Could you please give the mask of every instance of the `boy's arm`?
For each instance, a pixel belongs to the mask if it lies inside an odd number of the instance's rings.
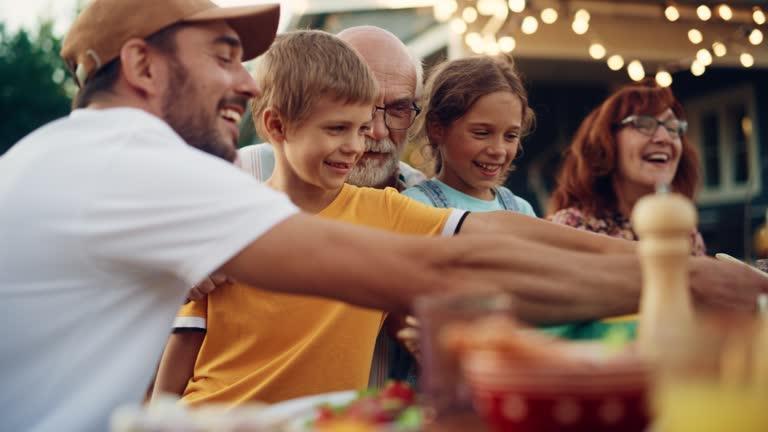
[[[188,331],[176,331],[170,335],[159,365],[152,395],[152,401],[162,394],[171,394],[181,396],[193,374],[196,359],[205,336],[205,331],[192,330]]]
[[[513,235],[520,239],[530,240],[562,249],[603,254],[610,253],[636,253],[635,242],[625,240],[576,229],[568,226],[557,224],[544,220],[509,211],[480,212],[468,215],[461,228],[461,233],[468,234],[508,234]]]

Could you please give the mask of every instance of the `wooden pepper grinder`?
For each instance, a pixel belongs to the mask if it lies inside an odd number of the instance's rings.
[[[643,197],[635,205],[632,214],[632,225],[639,237],[638,251],[642,274],[642,289],[638,330],[638,349],[641,354],[652,360],[657,359],[660,351],[674,343],[689,332],[693,323],[693,312],[689,290],[688,261],[691,251],[691,234],[697,222],[696,211],[690,200],[679,194],[669,192],[665,185],[657,188],[657,193]]]

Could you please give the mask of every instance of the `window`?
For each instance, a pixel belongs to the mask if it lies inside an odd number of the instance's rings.
[[[691,143],[698,146],[701,154],[702,188],[698,197],[701,204],[712,204],[741,202],[758,194],[761,189],[761,178],[759,165],[757,137],[753,127],[755,117],[754,90],[750,85],[736,89],[714,93],[684,103],[690,123],[688,136]]]

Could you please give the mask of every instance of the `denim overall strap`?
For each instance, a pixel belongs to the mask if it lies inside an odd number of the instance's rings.
[[[433,206],[439,208],[446,208],[450,207],[447,197],[434,180],[426,180],[415,186],[424,193],[431,201]]]
[[[521,212],[514,194],[507,188],[502,186],[494,189],[499,198],[503,208],[510,211]]]

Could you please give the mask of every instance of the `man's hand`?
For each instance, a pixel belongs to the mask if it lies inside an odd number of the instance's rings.
[[[220,273],[215,273],[206,278],[192,288],[190,290],[187,297],[187,301],[200,300],[206,297],[211,292],[219,286],[232,283],[235,281],[228,276]]]
[[[768,278],[742,265],[718,260],[707,257],[693,257],[691,261],[690,275],[693,297],[698,306],[707,308],[726,309],[754,312],[757,306],[757,298],[759,294],[768,293]]]

